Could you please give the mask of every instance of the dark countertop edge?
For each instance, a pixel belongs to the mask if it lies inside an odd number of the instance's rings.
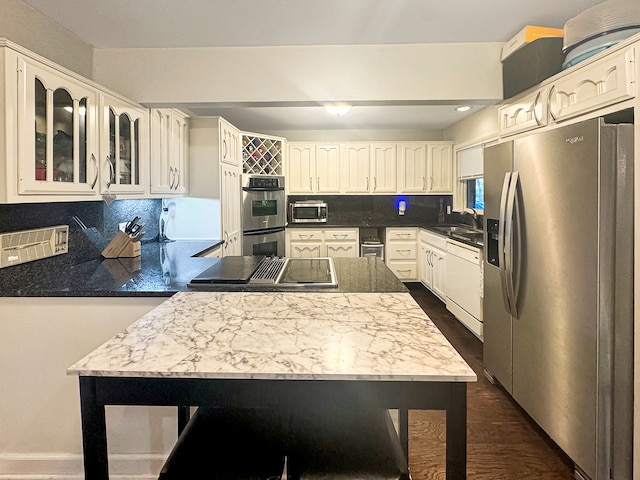
[[[219,240],[210,246],[194,254],[193,257],[200,257],[217,248],[224,244],[224,240]]]
[[[183,290],[172,290],[162,291],[158,290],[152,291],[140,291],[136,290],[120,291],[114,290],[82,291],[78,290],[74,291],[57,291],[53,290],[25,292],[19,291],[12,291],[10,295],[0,295],[0,297],[13,298],[116,298],[169,298],[179,292],[189,290],[185,287]]]

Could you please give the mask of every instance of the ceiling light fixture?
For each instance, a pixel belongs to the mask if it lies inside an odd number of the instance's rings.
[[[326,111],[333,115],[339,116],[344,115],[349,112],[352,106],[351,104],[342,102],[338,103],[328,103],[324,105]]]
[[[459,112],[465,112],[471,109],[471,107],[469,106],[460,106],[455,109],[455,110]]]

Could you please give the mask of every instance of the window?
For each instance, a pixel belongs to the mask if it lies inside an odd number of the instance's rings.
[[[459,210],[466,208],[472,208],[482,211],[484,210],[484,190],[483,167],[483,150],[486,144],[481,144],[457,151],[457,199],[456,203]]]
[[[477,210],[484,210],[484,178],[474,178],[476,179],[467,180],[465,181],[466,185],[466,207],[473,208]]]

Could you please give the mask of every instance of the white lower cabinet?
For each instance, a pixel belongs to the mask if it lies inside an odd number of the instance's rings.
[[[359,257],[358,244],[359,231],[355,228],[333,228],[324,230],[324,250],[327,257]]]
[[[447,283],[446,282],[447,261],[446,246],[446,237],[420,230],[419,235],[420,244],[419,249],[419,271],[421,283],[435,294],[439,298],[444,302],[446,298]]]
[[[187,116],[178,110],[160,108],[150,110],[150,146],[151,194],[160,194],[167,196],[185,195],[187,191],[188,159],[188,131]]]
[[[388,266],[401,281],[411,282],[419,280],[418,265],[418,229],[411,227],[394,227],[385,229],[385,262]]]
[[[358,241],[359,233],[357,228],[294,228],[286,230],[286,248],[287,256],[292,257],[314,258],[321,257],[356,257],[359,255],[358,248]]]

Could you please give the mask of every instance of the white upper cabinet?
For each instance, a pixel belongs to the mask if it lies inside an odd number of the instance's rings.
[[[148,119],[148,112],[144,109],[106,93],[100,93],[100,145],[101,193],[106,194],[143,194],[148,193],[148,173],[149,167],[148,144],[149,140]]]
[[[372,182],[370,186],[371,193],[390,193],[392,194],[397,192],[397,144],[393,143],[377,144],[371,144],[371,160]]]
[[[0,114],[3,119],[0,147],[2,151],[0,159],[0,178],[4,179],[4,188],[0,189],[0,201],[10,203],[57,201],[92,200],[100,194],[119,194],[138,197],[149,194],[149,149],[148,110],[115,94],[109,92],[99,85],[5,39],[0,39],[0,63],[4,73],[0,78],[0,87],[3,93],[0,100]]]
[[[224,119],[220,119],[219,128],[220,161],[227,164],[241,166],[242,161],[242,157],[240,153],[241,145],[241,134],[239,130]]]
[[[558,79],[551,84],[549,94],[549,114],[552,120],[559,121],[634,97],[635,93],[635,49],[630,47],[600,59]]]
[[[179,111],[171,109],[151,109],[149,114],[150,136],[150,159],[151,181],[151,193],[174,196],[187,194],[188,188],[188,134],[187,117]]]
[[[291,194],[301,194],[314,193],[315,161],[315,144],[309,143],[289,143],[288,148],[286,183],[287,191]]]
[[[287,189],[289,194],[393,194],[402,193],[431,194],[452,193],[453,185],[453,146],[451,142],[354,142],[337,144],[306,142],[289,142],[287,161]]]
[[[315,190],[318,193],[340,193],[341,189],[340,176],[340,146],[337,144],[318,144],[315,148],[315,179],[316,177]]]
[[[18,81],[17,90],[13,96],[7,91],[7,102],[14,102],[17,113],[17,156],[17,195],[59,195],[63,194],[95,196],[98,192],[97,107],[97,92],[73,78],[24,56],[10,54],[7,58],[8,63],[16,68]],[[8,156],[7,162],[13,160]]]
[[[609,49],[547,80],[536,89],[506,101],[498,108],[500,136],[505,137],[589,114],[636,97],[637,81],[636,45],[621,45]]]
[[[417,142],[415,143],[403,143],[398,146],[399,155],[399,174],[400,180],[399,193],[415,193],[417,194],[426,193],[427,189],[427,143]]]
[[[453,144],[444,142],[446,143],[429,143],[427,146],[427,163],[428,167],[427,184],[427,193],[434,193],[453,194]]]
[[[504,136],[510,135],[546,125],[548,116],[547,109],[548,103],[546,100],[548,96],[548,88],[544,87],[499,107],[498,111],[499,117],[499,126],[500,134]]]
[[[340,156],[342,176],[344,183],[344,193],[369,193],[371,188],[370,145],[362,143],[341,144]]]
[[[340,150],[338,144],[319,144],[318,143],[289,143],[288,147],[286,183],[288,192],[292,194],[327,193],[340,193]]]

